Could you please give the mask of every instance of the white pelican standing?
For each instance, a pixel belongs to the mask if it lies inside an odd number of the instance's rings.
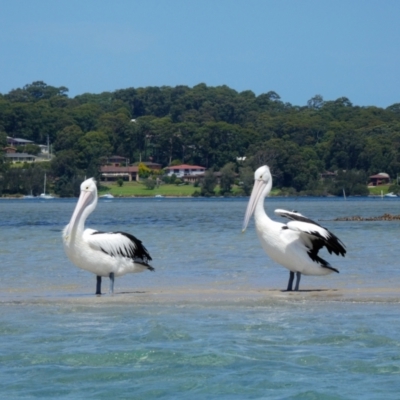
[[[344,256],[346,252],[344,245],[337,237],[325,228],[297,212],[277,209],[275,213],[280,216],[290,219],[291,221],[285,224],[271,220],[266,213],[264,207],[264,199],[270,193],[272,186],[272,177],[268,166],[262,166],[255,171],[255,182],[246,211],[243,224],[243,232],[245,231],[252,215],[254,212],[256,231],[261,242],[263,248],[269,257],[289,270],[290,274],[287,290],[291,292],[295,273],[296,277],[295,291],[299,290],[301,274],[308,275],[326,275],[330,273],[339,271],[317,255],[320,249],[325,246],[329,253]]]
[[[114,278],[129,273],[141,272],[147,270],[154,271],[154,268],[147,263],[152,259],[140,240],[132,235],[122,232],[102,232],[91,229],[84,229],[85,220],[96,207],[98,197],[96,184],[94,178],[89,178],[82,183],[80,196],[70,221],[63,231],[63,241],[65,251],[68,257],[74,264],[80,268],[91,272],[97,275],[96,295],[101,295],[101,283],[102,277],[110,277],[110,293],[113,294],[114,290]]]

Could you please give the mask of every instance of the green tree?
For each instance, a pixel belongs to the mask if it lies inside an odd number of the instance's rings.
[[[152,170],[149,168],[143,163],[139,163],[138,169],[139,175],[142,178],[148,178],[151,174]]]
[[[152,190],[156,187],[156,181],[150,177],[150,178],[145,179],[144,182],[145,185],[147,189]]]
[[[6,146],[7,144],[7,136],[6,132],[0,130],[0,147],[2,148]]]
[[[241,167],[239,171],[240,181],[241,186],[245,195],[249,196],[251,193],[253,187],[254,179],[254,172],[251,167],[247,166],[243,167]]]
[[[177,179],[177,178],[176,174],[172,174],[169,178],[169,182],[167,182],[165,183],[175,184],[175,183]]]
[[[76,152],[69,150],[59,151],[55,158],[51,161],[51,170],[54,175],[58,177],[65,176],[70,179],[77,174],[78,170],[77,166],[78,162],[78,158]]]
[[[78,157],[78,168],[84,170],[98,170],[101,163],[101,159],[111,156],[112,147],[106,134],[100,131],[92,131],[87,133],[82,137],[80,139],[78,143],[79,150]],[[92,171],[89,175],[88,171],[88,175],[94,176]]]
[[[20,146],[17,148],[17,152],[24,153],[22,152],[37,156],[41,151],[40,147],[38,145],[32,144],[28,144],[24,146]]]
[[[369,173],[386,172],[393,176],[400,172],[400,103],[393,104],[385,109],[373,106],[363,107],[353,105],[348,98],[343,97],[325,102],[321,94],[314,96],[304,105],[285,104],[276,92],[270,91],[257,96],[249,90],[239,92],[224,85],[213,87],[201,83],[191,88],[187,86],[131,88],[97,94],[87,93],[68,99],[68,88],[50,86],[40,80],[20,88],[14,89],[7,94],[0,94],[0,130],[3,134],[3,148],[5,136],[25,138],[39,144],[47,144],[47,136],[61,162],[52,164],[51,174],[60,193],[75,193],[77,178],[86,175],[99,176],[100,159],[112,154],[121,155],[133,162],[142,160],[158,162],[164,167],[176,160],[218,170],[238,157],[248,156],[246,165],[254,169],[268,163],[274,175],[274,186],[298,192],[310,193],[322,190],[319,176],[322,171],[353,170]],[[4,176],[2,190],[25,190],[26,173],[16,171]],[[0,159],[2,174],[10,168],[2,155]],[[15,182],[7,181],[12,175]],[[65,165],[68,158],[71,166]],[[244,192],[249,190],[242,186]]]
[[[77,125],[81,128],[83,132],[95,131],[98,125],[98,118],[102,115],[102,111],[101,107],[97,104],[87,103],[88,104],[83,104],[73,109],[71,113],[72,118],[75,120]]]
[[[85,177],[81,176],[75,176],[68,180],[66,176],[62,176],[62,177],[58,179],[55,183],[54,188],[55,193],[62,197],[79,197],[80,191],[80,186]]]
[[[215,195],[215,191],[214,191],[217,184],[217,179],[215,175],[213,167],[205,172],[204,177],[201,183],[201,195],[207,197],[209,197]]]
[[[227,195],[231,193],[232,187],[234,183],[236,175],[235,170],[235,164],[233,163],[227,163],[220,171],[220,191],[221,195]]]
[[[11,90],[5,97],[11,101],[18,102],[39,101],[44,99],[48,99],[59,96],[62,97],[67,97],[68,88],[62,86],[57,88],[57,87],[50,86],[42,81],[36,81],[31,84],[25,85],[22,89],[20,88]]]
[[[307,104],[308,107],[314,109],[320,109],[324,104],[323,97],[320,95],[316,95],[308,101]]]
[[[329,192],[334,195],[343,196],[343,191],[345,191],[346,195],[358,195],[365,196],[369,194],[369,192],[366,183],[367,177],[364,171],[359,171],[355,170],[343,171],[342,170],[338,172],[336,179],[332,183]]]
[[[80,139],[84,137],[84,133],[78,125],[69,125],[61,130],[57,133],[57,137],[53,145],[55,151],[71,150],[75,150],[75,151],[79,150],[79,143]]]

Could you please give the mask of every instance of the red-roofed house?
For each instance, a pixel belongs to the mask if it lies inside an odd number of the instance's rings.
[[[140,161],[142,162],[136,162],[132,165],[137,166],[139,166],[141,164],[145,165],[148,168],[152,170],[161,170],[162,165],[157,163],[150,162],[146,162]]]
[[[100,170],[102,178],[106,181],[111,180],[116,180],[120,178],[128,178],[129,181],[135,180],[139,180],[138,167],[136,166],[129,166],[125,167],[108,165],[103,165],[105,166],[101,166]]]
[[[166,171],[168,176],[170,176],[174,174],[178,177],[182,177],[186,175],[195,175],[202,174],[206,171],[205,167],[198,166],[185,164],[181,164],[183,165],[179,165],[167,167],[166,166],[165,171]]]
[[[390,176],[386,173],[385,173],[382,172],[375,175],[369,176],[369,186],[378,186],[384,184],[389,184],[390,182]]]
[[[129,159],[121,156],[115,155],[108,157],[107,162],[108,165],[119,166],[127,166],[128,163],[129,165]]]

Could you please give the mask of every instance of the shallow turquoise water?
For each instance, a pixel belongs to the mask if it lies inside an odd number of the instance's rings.
[[[2,278],[0,284],[0,391],[6,399],[56,398],[65,399],[93,398],[150,399],[398,399],[400,391],[400,336],[399,299],[378,302],[324,301],[301,299],[275,300],[267,297],[252,301],[188,301],[164,302],[156,298],[147,302],[139,302],[111,303],[106,295],[91,304],[86,301],[94,295],[95,276],[72,266],[64,255],[60,237],[62,228],[68,221],[77,200],[29,201],[0,201],[0,253]],[[153,288],[184,289],[190,293],[191,288],[265,288],[280,289],[286,287],[287,271],[269,261],[258,244],[252,223],[244,236],[240,232],[246,200],[133,200],[101,201],[88,221],[88,226],[104,230],[125,230],[141,238],[153,257],[156,272],[126,276],[116,280],[116,298],[125,291],[136,292]],[[316,220],[333,230],[348,247],[347,258],[329,257],[341,273],[324,277],[303,277],[301,289],[320,288],[359,289],[379,287],[397,288],[400,282],[398,241],[400,224],[396,222],[332,222],[333,217],[349,215],[382,215],[385,211],[400,215],[400,201],[317,199],[310,200],[268,199],[266,205],[269,213],[276,208],[295,209]]]
[[[39,307],[27,304],[6,306],[2,309],[0,334],[2,338],[0,378],[5,398],[151,398],[235,398],[358,399],[397,398],[400,391],[400,352],[398,305],[356,304],[272,304],[253,307],[240,306],[163,306],[159,304],[137,308],[122,306],[108,306],[96,307],[49,305]]]

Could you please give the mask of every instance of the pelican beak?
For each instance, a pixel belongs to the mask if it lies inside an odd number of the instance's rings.
[[[262,180],[256,180],[253,187],[252,191],[246,211],[243,223],[242,229],[242,233],[244,233],[246,229],[250,219],[255,210],[257,204],[259,200],[263,193],[263,190],[265,186],[265,182]]]
[[[78,202],[74,210],[73,214],[69,223],[65,230],[65,236],[67,240],[69,238],[77,223],[80,219],[84,210],[92,201],[92,194],[94,193],[87,191],[82,191],[79,198]]]

